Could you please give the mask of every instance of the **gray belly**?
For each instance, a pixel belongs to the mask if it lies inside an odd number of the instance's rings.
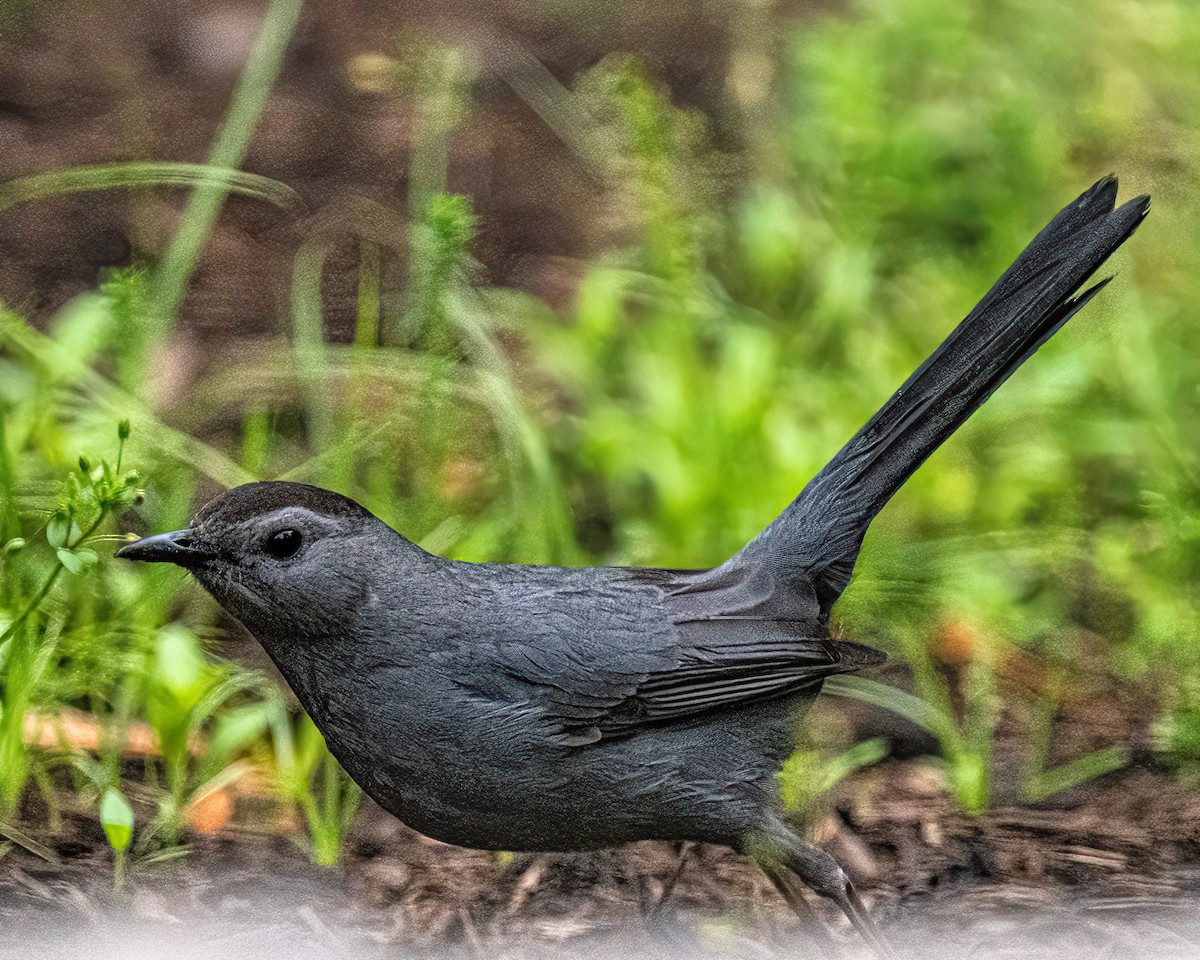
[[[464,847],[518,851],[563,851],[593,849],[642,839],[689,840],[733,844],[759,823],[764,809],[775,802],[775,770],[792,750],[796,724],[812,697],[805,695],[760,703],[681,724],[644,728],[634,735],[581,747],[558,747],[537,734],[522,737],[486,724],[470,729],[452,719],[380,717],[374,728],[339,723],[335,716],[314,716],[340,763],[374,800],[409,826],[430,837]],[[472,731],[466,736],[446,737],[445,728]]]

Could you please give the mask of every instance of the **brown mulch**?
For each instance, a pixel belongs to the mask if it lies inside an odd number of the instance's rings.
[[[132,865],[125,891],[113,893],[110,857],[94,823],[69,816],[63,835],[37,837],[59,852],[57,865],[12,848],[0,861],[0,925],[17,936],[64,923],[194,924],[208,922],[242,930],[242,940],[262,936],[312,948],[314,957],[354,942],[353,956],[392,945],[410,951],[460,949],[476,954],[506,950],[584,953],[627,936],[679,946],[681,937],[706,939],[719,929],[747,950],[772,953],[807,935],[755,867],[727,849],[703,846],[681,850],[670,844],[646,843],[589,854],[499,855],[451,847],[420,837],[374,806],[365,809],[347,846],[341,872],[312,867],[296,844],[281,837],[234,828],[212,837],[196,836],[187,858]],[[884,926],[903,939],[925,917],[970,910],[988,930],[998,916],[1059,916],[1070,903],[1069,923],[1100,915],[1106,922],[1190,905],[1200,886],[1200,799],[1177,779],[1145,768],[1131,768],[1086,784],[1065,803],[998,810],[976,819],[959,812],[929,762],[889,761],[844,783],[815,832],[857,880]],[[817,901],[817,910],[851,948],[857,941],[836,912]],[[678,881],[660,913],[655,906],[677,873]]]

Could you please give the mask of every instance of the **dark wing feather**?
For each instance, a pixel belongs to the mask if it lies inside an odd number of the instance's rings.
[[[730,617],[680,622],[675,625],[679,644],[677,661],[669,670],[647,675],[629,697],[595,721],[602,735],[621,735],[642,724],[670,722],[740,704],[786,694],[813,686],[829,675],[855,670],[882,659],[882,655],[854,644],[836,644],[826,638],[804,635],[812,626],[802,622],[741,617]]]
[[[454,669],[460,684],[478,696],[530,708],[545,726],[546,737],[564,746],[577,747],[631,734],[648,725],[668,723],[814,686],[828,675],[854,670],[883,658],[872,650],[829,640],[814,597],[753,571],[718,577],[702,572],[623,568],[567,568],[489,567],[489,577],[464,586],[459,595],[471,597],[480,631],[434,656],[470,659]]]

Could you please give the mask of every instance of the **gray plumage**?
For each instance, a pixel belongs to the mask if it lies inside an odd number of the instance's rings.
[[[345,496],[299,484],[271,482],[239,486],[204,507],[188,530],[152,537],[123,548],[121,556],[181,563],[263,644],[349,774],[386,809],[428,836],[463,846],[509,850],[582,850],[642,839],[691,840],[726,844],[754,855],[786,894],[781,865],[839,904],[882,953],[888,950],[837,864],[787,831],[778,815],[775,774],[793,746],[797,723],[827,677],[881,661],[873,650],[829,638],[830,607],[847,585],[867,526],[899,486],[1006,378],[1104,285],[1073,295],[1146,216],[1148,197],[1115,208],[1116,180],[1108,177],[1056,216],[949,338],[764,532],[726,563],[707,571],[468,564],[429,555]]]

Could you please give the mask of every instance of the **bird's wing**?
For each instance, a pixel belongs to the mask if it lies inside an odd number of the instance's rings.
[[[752,599],[755,583],[722,584],[709,578],[698,588],[691,572],[636,570],[612,571],[605,580],[569,585],[559,582],[545,590],[523,591],[519,594],[532,611],[513,609],[514,592],[507,593],[509,622],[521,621],[522,630],[505,630],[503,639],[487,646],[493,696],[533,703],[550,728],[549,735],[562,745],[583,746],[604,738],[629,735],[644,726],[679,721],[719,709],[800,690],[832,674],[854,670],[883,658],[858,645],[831,642],[805,605],[783,602],[768,588],[760,601]]]
[[[600,731],[620,733],[637,724],[668,721],[740,703],[776,696],[818,684],[823,678],[882,662],[885,655],[861,645],[831,641],[815,593],[800,584],[781,582],[765,567],[724,571],[656,571],[673,628],[674,661],[668,669],[645,675],[632,695],[599,722]]]
[[[676,661],[667,669],[645,675],[630,694],[596,718],[595,725],[602,735],[622,735],[641,725],[678,720],[743,703],[781,695],[812,686],[831,674],[852,671],[878,659],[873,652],[853,644],[836,644],[825,637],[811,636],[811,623],[744,616],[701,619],[676,623]]]

